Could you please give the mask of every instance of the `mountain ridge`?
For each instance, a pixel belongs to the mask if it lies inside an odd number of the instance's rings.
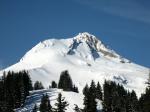
[[[72,38],[66,39],[69,41],[70,41],[67,46],[68,48],[69,46],[70,50],[74,48],[75,46],[78,47],[76,44],[86,43],[89,48],[90,46],[90,48],[95,50],[96,52],[100,52],[107,57],[107,56],[117,58],[122,58],[123,60],[123,58],[114,51],[111,49],[110,49],[104,45],[102,41],[101,41],[93,35],[90,34],[86,32],[82,33],[80,33],[76,36]],[[61,40],[59,41],[63,40],[67,40],[65,39],[50,39],[43,41],[38,44],[29,51],[30,53],[30,51],[37,52],[39,48],[40,51],[40,49],[52,46],[54,46],[55,42],[53,41]],[[124,58],[124,60],[126,60],[126,62],[129,62],[129,60],[128,60]],[[20,60],[23,60],[24,56],[23,58]],[[66,52],[69,53],[69,51]],[[28,53],[29,52],[25,53],[28,54]]]
[[[127,89],[132,89],[136,90],[136,92],[140,94],[140,93],[144,92],[146,86],[145,82],[147,81],[148,77],[148,69],[139,65],[135,64],[119,55],[114,51],[110,49],[103,44],[103,42],[93,35],[90,34],[86,32],[82,33],[80,33],[76,36],[72,38],[66,39],[49,39],[39,43],[25,54],[20,60],[19,62],[3,70],[6,71],[16,71],[25,70],[29,71],[29,75],[30,74],[33,81],[39,80],[43,82],[46,87],[48,87],[48,86],[52,80],[58,81],[59,77],[59,74],[64,70],[68,70],[77,86],[79,86],[80,92],[85,85],[85,84],[91,82],[91,80],[93,80],[100,81],[101,85],[103,83],[105,79],[110,80],[114,80],[119,83],[123,84]]]

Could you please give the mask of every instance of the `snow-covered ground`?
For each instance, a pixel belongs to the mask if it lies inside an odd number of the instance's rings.
[[[90,84],[91,80],[99,81],[102,85],[105,79],[109,80],[113,80],[122,84],[128,89],[130,90],[134,89],[137,92],[138,96],[142,93],[144,92],[146,86],[148,86],[144,83],[146,82],[148,78],[149,70],[146,68],[136,64],[124,58],[118,54],[114,51],[105,46],[102,41],[99,40],[94,36],[88,33],[80,33],[80,34],[72,38],[66,39],[50,39],[39,43],[23,56],[19,62],[9,67],[2,71],[1,72],[5,71],[14,70],[12,71],[28,70],[33,82],[37,80],[42,81],[45,87],[49,86],[52,80],[57,81],[59,80],[60,73],[64,70],[68,70],[71,76],[74,83],[78,86],[80,91],[82,90],[86,83]]]
[[[71,92],[65,92],[61,90],[55,89],[43,89],[45,90],[40,90],[32,91],[30,96],[28,97],[27,98],[25,103],[22,108],[17,109],[14,111],[19,112],[32,112],[33,108],[34,108],[35,104],[39,107],[43,94],[47,94],[48,95],[52,106],[55,107],[54,105],[56,102],[56,98],[58,97],[58,93],[61,93],[64,98],[65,96],[65,100],[69,103],[69,107],[68,105],[66,112],[74,112],[74,110],[73,110],[75,106],[74,104],[78,105],[80,107],[78,108],[83,108],[83,98],[84,98],[83,94]],[[101,104],[97,104],[99,105],[97,106],[101,108]]]

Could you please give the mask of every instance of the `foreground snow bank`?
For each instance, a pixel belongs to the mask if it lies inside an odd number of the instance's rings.
[[[65,96],[65,100],[69,103],[69,107],[68,105],[66,112],[74,112],[74,110],[75,104],[79,106],[79,108],[83,108],[83,98],[84,98],[83,94],[79,93],[71,92],[66,92],[59,89],[45,89],[41,90],[35,90],[30,92],[30,96],[28,96],[26,100],[24,106],[23,104],[22,108],[19,108],[14,111],[19,112],[32,112],[33,108],[34,108],[35,104],[39,107],[43,94],[47,94],[48,95],[51,102],[51,104],[54,108],[55,107],[54,105],[56,102],[57,96],[58,98],[58,93],[61,93],[64,98]],[[98,106],[97,107],[99,111],[101,109],[102,109],[101,101],[98,101],[97,99],[98,104],[97,102]]]
[[[69,104],[68,108],[67,106],[67,111],[65,112],[74,112],[73,107],[74,109],[74,104],[80,105],[78,106],[82,108],[83,108],[83,95],[79,93],[69,92],[65,92],[61,90],[57,89],[44,89],[42,90],[31,91],[30,93],[31,95],[27,97],[27,98],[24,105],[22,106],[24,107],[14,110],[17,112],[32,112],[33,109],[35,104],[37,104],[38,108],[39,107],[43,94],[48,94],[49,97],[51,102],[51,106],[52,104],[53,108],[56,101],[56,99],[58,95],[58,93],[62,93],[62,94],[65,98],[66,100]]]

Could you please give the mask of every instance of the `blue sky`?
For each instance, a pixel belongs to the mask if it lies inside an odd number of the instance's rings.
[[[96,36],[107,45],[121,55],[131,60],[136,63],[140,64],[144,66],[150,67],[150,12],[150,1],[146,0],[0,0],[0,68],[4,68],[16,62],[29,50],[39,42],[49,38],[66,38],[71,37],[76,35],[80,32],[88,32],[93,34]]]

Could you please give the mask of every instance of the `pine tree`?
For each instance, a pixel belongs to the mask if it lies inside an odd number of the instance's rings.
[[[20,84],[20,94],[21,94],[20,99],[21,107],[24,103],[26,98],[27,93],[26,95],[25,87],[23,81],[21,81]]]
[[[44,89],[44,87],[42,83],[38,81],[36,81],[34,85],[34,90],[37,90]]]
[[[13,77],[13,73],[9,72],[8,71],[7,77],[5,79],[4,85],[5,91],[4,95],[5,93],[5,97],[6,103],[5,103],[7,108],[13,108],[14,104],[13,106],[14,100],[13,102],[14,98],[13,100],[14,85]]]
[[[57,83],[54,81],[52,81],[51,87],[53,88],[57,88]]]
[[[40,112],[52,112],[52,107],[50,103],[49,96],[46,94],[45,96],[44,94],[41,100],[40,108]]]
[[[96,110],[97,105],[96,98],[96,86],[94,81],[92,80],[89,90],[90,106],[90,108],[91,112],[96,112],[97,108]]]
[[[150,87],[146,88],[146,90],[145,94],[142,94],[139,101],[140,107],[140,111],[145,112],[150,112],[150,88],[148,88]]]
[[[83,101],[84,99],[84,104],[83,102],[84,107],[83,112],[91,112],[89,111],[90,105],[90,99],[88,93],[86,96],[85,94]]]
[[[86,85],[83,89],[83,94],[86,96],[88,94],[89,90],[88,84],[86,84]]]
[[[7,112],[11,111],[12,112],[12,111],[14,108],[18,108],[24,104],[27,94],[25,93],[29,93],[29,89],[26,89],[26,86],[28,86],[28,81],[26,80],[25,82],[25,77],[28,77],[28,73],[24,71],[19,72],[15,73],[16,72],[12,72],[8,71],[10,72],[4,72],[3,76],[0,82],[0,89],[2,89],[2,91],[0,91],[1,98],[0,99],[0,106],[2,110],[2,111]]]
[[[132,112],[134,112],[138,111],[138,100],[136,94],[134,90],[132,90],[130,98],[132,108]]]
[[[131,105],[130,96],[131,96],[129,91],[128,90],[126,101],[126,112],[132,112],[132,110],[130,109],[132,109]]]
[[[28,96],[29,95],[29,91],[33,90],[32,83],[31,79],[28,72],[24,71],[22,73],[23,77],[23,81],[25,92],[25,96]]]
[[[86,85],[86,87],[84,88],[84,96],[85,94],[84,99],[84,107],[83,111],[86,112],[96,112],[97,111],[96,106],[97,108],[96,95],[96,89],[95,82],[92,80],[89,90],[86,92],[85,91],[86,89],[85,88],[89,87]]]
[[[100,100],[102,100],[102,96],[103,98],[102,94],[103,95],[102,93],[102,89],[100,83],[98,81],[96,89],[96,98]]]
[[[106,81],[106,79],[103,86],[105,86],[103,88],[104,92],[103,107],[103,111],[106,112],[113,112],[114,108],[116,111],[117,109],[118,108],[114,107],[116,103],[115,100],[118,100],[114,98],[118,97],[117,96],[115,88],[116,88],[116,84],[111,81]]]
[[[54,108],[55,112],[65,112],[67,106],[69,105],[67,101],[66,102],[64,96],[63,98],[61,93],[60,93],[58,94],[57,103],[55,103],[56,108],[55,109]]]
[[[0,97],[1,95],[0,100],[0,112],[2,111],[2,109],[4,98],[4,90],[3,86],[4,88],[3,80],[0,79]]]
[[[58,86],[59,89],[63,89],[65,91],[72,91],[73,87],[72,79],[71,78],[67,70],[65,71],[64,71],[61,73],[59,81]]]
[[[116,82],[110,81],[105,81],[104,86],[104,92],[103,107],[103,111],[106,112],[138,112],[138,110],[137,106],[138,102],[135,92],[133,90],[131,93],[126,91],[123,86],[115,83]]]
[[[92,96],[96,97],[96,86],[94,80],[92,80],[89,90],[89,91],[92,95]]]

